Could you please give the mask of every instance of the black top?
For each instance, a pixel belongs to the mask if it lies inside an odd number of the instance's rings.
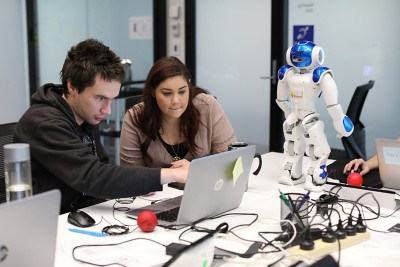
[[[183,159],[186,155],[188,151],[185,147],[184,144],[185,143],[181,143],[176,145],[171,145],[166,143],[158,133],[158,137],[161,142],[166,149],[169,154],[173,157],[178,157],[181,159]]]

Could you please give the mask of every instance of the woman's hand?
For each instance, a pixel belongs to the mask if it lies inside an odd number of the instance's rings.
[[[370,170],[370,167],[367,162],[360,158],[361,159],[355,159],[346,164],[342,173],[351,172],[351,170],[356,170],[360,168],[361,170],[360,174],[363,175],[367,174]]]
[[[171,163],[171,168],[180,168],[180,167],[184,168],[188,170],[190,165],[190,162],[189,161],[185,159],[180,159],[182,160],[175,161]]]
[[[162,168],[161,171],[161,182],[162,184],[169,183],[173,182],[186,183],[187,176],[188,174],[190,163],[188,160],[184,159],[182,160],[176,161],[171,163],[171,167],[169,168]]]

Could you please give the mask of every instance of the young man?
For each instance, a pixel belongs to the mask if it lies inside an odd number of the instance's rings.
[[[159,168],[127,167],[108,164],[108,158],[100,142],[98,125],[105,117],[111,113],[111,100],[118,96],[121,84],[124,78],[124,71],[119,57],[105,45],[95,39],[88,39],[72,47],[68,53],[60,74],[63,86],[57,86],[53,84],[44,84],[32,97],[32,105],[21,118],[18,123],[14,137],[14,142],[30,144],[33,190],[34,194],[56,188],[62,191],[62,213],[92,204],[93,197],[110,199],[135,196],[162,190],[162,184],[173,182],[185,182],[189,165],[188,161],[179,161],[172,164],[171,168]]]

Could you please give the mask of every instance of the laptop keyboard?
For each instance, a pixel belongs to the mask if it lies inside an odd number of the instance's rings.
[[[177,207],[169,210],[164,211],[156,214],[159,221],[160,220],[169,222],[173,222],[177,220],[178,212],[179,214],[179,208],[181,207]]]

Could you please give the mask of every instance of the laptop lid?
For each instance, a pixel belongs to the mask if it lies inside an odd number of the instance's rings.
[[[379,167],[379,171],[382,183],[384,187],[395,189],[400,189],[400,141],[380,138],[376,138],[376,148],[378,160]]]
[[[176,222],[169,222],[159,221],[159,226],[184,225],[191,224],[201,219],[214,216],[228,211],[237,208],[240,204],[247,186],[250,170],[256,149],[257,148],[253,145],[237,149],[224,152],[192,160],[190,166],[186,184],[181,199],[180,197],[158,203],[126,212],[127,216],[136,218],[139,213],[144,210],[153,210],[156,214],[170,208],[169,202],[180,207]]]
[[[0,266],[5,267],[26,266],[54,267],[55,254],[57,231],[58,217],[60,209],[61,193],[57,190],[53,190],[19,200],[1,204],[0,207],[0,221],[3,222],[0,228]]]

